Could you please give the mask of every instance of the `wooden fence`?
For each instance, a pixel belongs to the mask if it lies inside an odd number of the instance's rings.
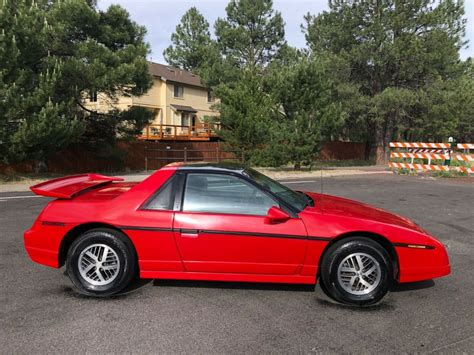
[[[243,153],[239,154],[236,150],[226,150],[222,151],[219,145],[216,145],[215,149],[189,149],[185,147],[182,149],[172,149],[168,146],[166,149],[158,148],[150,148],[145,146],[145,155],[144,160],[145,170],[154,169],[158,168],[172,162],[190,162],[205,161],[210,162],[233,161],[244,162],[244,157]]]
[[[74,145],[56,154],[47,161],[48,172],[62,174],[92,172],[113,172],[127,170],[139,171],[146,168],[150,170],[155,169],[174,161],[184,161],[184,152],[186,148],[186,161],[193,161],[205,160],[209,161],[234,160],[242,160],[241,156],[234,151],[228,149],[224,143],[219,141],[172,141],[168,142],[160,141],[151,142],[143,141],[134,141],[130,142],[118,142],[116,148],[116,160],[105,155],[101,157],[95,152],[86,149],[80,145]],[[319,157],[314,158],[321,160],[364,160],[366,147],[364,143],[344,142],[326,142],[323,146]],[[0,174],[34,173],[34,162],[27,161],[19,164],[9,165],[0,165]],[[150,158],[145,163],[145,157]]]

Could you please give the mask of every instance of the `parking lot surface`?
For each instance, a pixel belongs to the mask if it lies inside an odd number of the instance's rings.
[[[363,201],[411,218],[447,245],[453,273],[448,277],[426,282],[396,286],[380,304],[369,308],[354,308],[333,303],[316,287],[288,285],[173,281],[148,280],[136,285],[126,293],[110,299],[86,298],[75,293],[64,271],[40,266],[30,261],[23,247],[22,234],[33,222],[49,199],[30,197],[29,193],[0,193],[0,301],[1,307],[0,334],[1,354],[32,353],[230,353],[398,353],[402,352],[451,353],[473,353],[474,347],[474,186],[471,182],[451,180],[435,180],[375,174],[328,178],[323,181],[324,192]],[[320,192],[320,180],[286,181],[294,189]]]

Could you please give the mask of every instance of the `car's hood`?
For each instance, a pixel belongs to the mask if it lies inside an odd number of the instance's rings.
[[[306,192],[305,193],[312,197],[315,203],[315,207],[320,213],[327,214],[338,215],[373,221],[381,223],[389,224],[411,229],[419,232],[426,233],[424,230],[415,223],[409,219],[384,210],[373,206],[352,200],[329,195]]]

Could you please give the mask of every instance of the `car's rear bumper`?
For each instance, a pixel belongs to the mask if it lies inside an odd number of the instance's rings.
[[[402,283],[426,280],[445,276],[450,274],[451,269],[447,252],[445,248],[441,243],[437,243],[433,249],[420,249],[404,247],[396,247],[399,261],[399,274],[398,281]]]
[[[43,265],[52,267],[57,268],[59,267],[59,259],[58,254],[59,253],[48,250],[33,247],[29,247],[25,245],[25,248],[30,258],[35,262]]]
[[[43,265],[58,268],[59,266],[59,253],[61,241],[65,233],[65,226],[57,226],[43,225],[39,222],[35,222],[35,224],[28,230],[24,234],[24,246],[29,256],[33,261]]]

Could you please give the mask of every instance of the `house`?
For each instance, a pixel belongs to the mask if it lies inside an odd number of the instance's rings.
[[[112,102],[106,95],[96,94],[90,95],[85,101],[85,107],[100,112],[106,112],[113,108],[124,110],[132,106],[146,107],[155,113],[154,122],[144,129],[143,134],[139,138],[145,140],[209,140],[218,138],[215,132],[218,122],[219,113],[211,108],[215,101],[210,89],[202,84],[199,76],[178,68],[156,63],[149,62],[149,70],[153,78],[153,85],[148,92],[140,96],[120,97]]]

